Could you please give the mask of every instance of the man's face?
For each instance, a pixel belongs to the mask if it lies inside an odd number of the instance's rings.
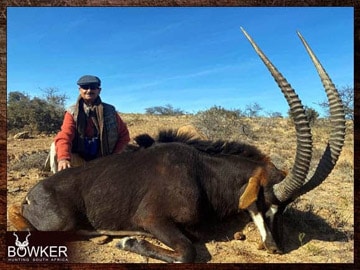
[[[99,96],[101,89],[98,85],[94,85],[88,84],[90,85],[82,85],[79,87],[79,91],[82,98],[85,102],[87,104],[92,105],[98,96]]]

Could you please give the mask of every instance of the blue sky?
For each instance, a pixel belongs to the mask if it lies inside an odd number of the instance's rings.
[[[317,74],[296,33],[298,29],[315,52],[337,87],[353,86],[354,75],[353,52],[354,18],[353,8],[293,8],[247,7],[225,8],[212,7],[202,8],[169,7],[157,8],[136,8],[130,7],[104,8],[96,7],[62,8],[8,7],[7,12],[7,92],[20,91],[34,96],[43,97],[42,89],[56,87],[59,93],[68,96],[67,105],[74,103],[78,95],[77,81],[80,76],[90,74],[99,76],[102,81],[101,99],[116,106],[117,110],[124,113],[144,113],[146,108],[168,104],[190,113],[208,109],[215,105],[230,109],[245,109],[246,105],[257,103],[263,107],[263,113],[279,112],[286,116],[289,108],[278,87],[240,30],[240,25],[248,32],[295,89],[305,105],[321,110],[315,103],[323,101],[326,97]]]

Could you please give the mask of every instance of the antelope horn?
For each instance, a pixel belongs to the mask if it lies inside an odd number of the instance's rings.
[[[342,146],[344,145],[345,135],[345,116],[344,107],[338,92],[325,70],[305,40],[299,32],[297,33],[306,49],[319,75],[326,92],[330,107],[330,120],[332,128],[330,134],[330,139],[317,167],[313,175],[298,192],[294,195],[293,199],[304,194],[313,189],[322,183],[333,169],[341,152]]]
[[[296,130],[297,144],[295,160],[293,168],[283,181],[273,186],[274,195],[280,202],[284,202],[293,197],[293,194],[297,193],[303,185],[309,170],[310,163],[312,155],[312,139],[311,132],[308,120],[305,114],[305,111],[303,106],[295,91],[282,75],[264,54],[242,27],[242,31],[268,69],[283,93],[289,105],[291,114],[293,116]]]

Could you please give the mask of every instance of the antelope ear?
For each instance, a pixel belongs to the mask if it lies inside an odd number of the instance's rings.
[[[240,198],[239,201],[239,207],[240,209],[244,209],[248,208],[251,204],[257,200],[257,198],[260,187],[259,179],[254,177],[249,178],[249,182],[244,192]]]

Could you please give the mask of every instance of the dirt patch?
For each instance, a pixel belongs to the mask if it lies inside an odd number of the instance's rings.
[[[217,226],[208,228],[207,232],[200,236],[200,240],[195,244],[198,255],[196,262],[224,263],[354,263],[354,216],[353,193],[354,189],[353,162],[353,135],[350,127],[346,139],[346,143],[339,162],[327,180],[319,187],[298,199],[290,205],[284,215],[283,237],[284,255],[269,254],[265,251],[257,249],[260,238],[258,231],[250,220],[246,213],[240,213],[238,217],[228,220]],[[22,201],[29,189],[41,179],[50,174],[41,170],[53,136],[34,136],[27,139],[18,139],[8,138],[8,146],[7,199],[8,205],[18,204]],[[271,157],[275,164],[285,168],[291,167],[295,151],[294,142],[294,132],[285,119],[280,119],[269,127],[264,125],[264,121],[260,119],[252,122],[251,131],[257,135],[255,139],[251,138],[251,143],[257,146]],[[118,238],[111,238],[100,244],[96,241],[80,240],[73,243],[77,251],[77,262],[102,263],[159,263],[159,261],[147,258],[115,248]],[[144,132],[155,135],[160,128],[177,128],[184,125],[194,123],[191,115],[173,117],[169,116],[148,116],[131,114],[122,116],[128,125],[132,137]],[[317,127],[314,136],[315,151],[321,152],[325,145],[323,141],[328,131]],[[243,231],[245,240],[236,240],[232,237],[236,231]],[[7,231],[15,230],[11,225],[7,224]],[[146,238],[151,242],[161,245],[157,240]]]

